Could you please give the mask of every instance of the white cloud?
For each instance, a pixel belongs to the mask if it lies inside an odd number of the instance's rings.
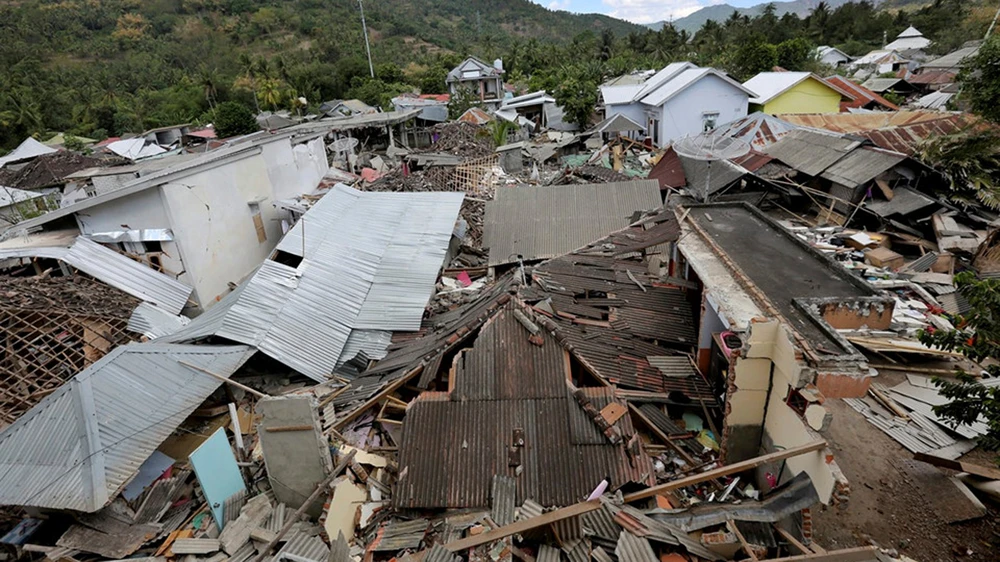
[[[610,8],[608,15],[640,24],[645,24],[681,18],[709,5],[724,3],[725,0],[602,0],[602,3]]]
[[[570,5],[570,0],[552,0],[548,5],[549,10],[568,10]]]

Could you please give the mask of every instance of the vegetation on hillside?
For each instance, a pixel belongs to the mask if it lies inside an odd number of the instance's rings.
[[[0,150],[10,149],[30,134],[42,138],[59,131],[98,139],[180,122],[213,122],[222,103],[235,102],[253,111],[278,109],[313,110],[325,100],[354,97],[384,107],[392,96],[404,91],[444,92],[446,72],[471,53],[486,61],[503,58],[508,80],[522,87],[553,91],[579,121],[587,118],[585,108],[600,82],[610,76],[680,60],[721,67],[741,79],[775,65],[807,70],[815,64],[808,55],[816,44],[834,44],[855,55],[880,45],[885,32],[890,38],[912,23],[947,50],[983,33],[992,13],[982,16],[978,1],[940,0],[918,11],[882,12],[866,1],[830,9],[821,4],[809,17],[779,16],[770,7],[755,19],[734,14],[723,22],[709,22],[693,36],[668,26],[656,31],[603,16],[553,12],[528,0],[489,1],[485,0],[370,0],[364,5],[371,36],[374,78],[369,72],[356,0],[64,0],[21,0],[0,3]]]

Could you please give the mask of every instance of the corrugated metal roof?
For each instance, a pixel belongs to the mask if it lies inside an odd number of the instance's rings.
[[[707,76],[713,76],[726,83],[749,96],[757,95],[753,91],[728,76],[724,73],[712,68],[690,68],[678,74],[659,87],[644,94],[640,92],[642,103],[650,106],[659,107],[664,103]]]
[[[896,111],[899,107],[878,94],[861,85],[851,81],[844,77],[838,76],[831,76],[826,78],[827,82],[834,84],[845,90],[852,92],[855,96],[854,100],[846,102],[841,102],[841,110],[843,111],[847,108],[860,108],[868,106],[874,102],[881,106]]]
[[[153,339],[173,333],[181,329],[191,321],[187,317],[169,314],[161,309],[148,303],[143,302],[136,307],[128,321],[127,329],[145,336],[149,339]]]
[[[851,152],[822,172],[820,176],[833,182],[849,187],[863,185],[902,162],[908,157],[903,154],[870,147],[863,147]]]
[[[623,114],[615,114],[602,121],[594,127],[593,131],[599,133],[618,133],[634,131],[646,131],[645,126],[638,123]]]
[[[648,540],[634,535],[627,531],[623,530],[620,534],[617,546],[615,552],[620,562],[658,562],[658,559]]]
[[[927,73],[929,69],[949,69],[957,72],[965,63],[967,58],[975,56],[978,52],[982,42],[975,41],[965,45],[959,49],[937,58],[926,62],[921,65],[921,73],[916,76],[921,76]]]
[[[939,112],[916,112],[933,118],[906,125],[864,131],[857,133],[881,147],[910,155],[917,153],[920,144],[928,138],[953,134],[978,126],[980,122],[975,115],[965,113],[943,114]]]
[[[713,136],[722,138],[726,137],[738,139],[750,144],[753,149],[761,150],[776,142],[788,133],[801,127],[788,121],[760,112],[755,112],[744,118],[719,126],[712,132]]]
[[[656,209],[662,205],[658,183],[654,179],[604,184],[505,187],[498,189],[494,200],[486,205],[483,246],[489,249],[489,265],[493,266],[516,262],[518,254],[527,260],[550,258],[576,249],[610,233],[628,226],[638,211]]]
[[[870,78],[862,84],[863,87],[877,93],[881,93],[893,90],[898,85],[902,84],[906,86],[905,90],[910,90],[912,89],[905,80],[898,78]]]
[[[778,115],[781,119],[799,127],[807,127],[841,133],[859,133],[881,129],[908,126],[941,119],[946,116],[938,112],[918,110],[906,110],[893,112],[849,113],[823,114],[798,114]]]
[[[429,522],[425,518],[412,521],[392,521],[385,525],[380,539],[371,550],[382,552],[386,551],[395,552],[405,549],[414,549],[419,547],[423,540],[429,526]]]
[[[108,284],[145,301],[153,304],[172,314],[179,314],[188,301],[192,288],[116,252],[80,236],[63,259],[64,262]]]
[[[896,215],[905,216],[931,206],[938,206],[938,202],[916,191],[906,187],[901,186],[893,189],[893,200],[874,200],[865,202],[866,209],[882,217],[887,217]]]
[[[293,529],[286,537],[286,541],[284,545],[273,557],[269,558],[270,561],[288,560],[284,555],[292,555],[300,559],[304,559],[314,562],[327,562],[330,553],[330,549],[320,537],[309,533]],[[295,560],[292,562],[299,562],[299,560]]]
[[[589,493],[608,474],[616,487],[631,481],[649,483],[651,463],[645,452],[631,460],[622,443],[574,444],[571,433],[571,410],[581,406],[570,396],[565,378],[567,366],[562,346],[545,331],[540,331],[540,346],[528,340],[533,336],[515,317],[512,303],[484,326],[473,347],[463,353],[460,367],[455,374],[455,390],[449,395],[424,394],[410,405],[404,425],[399,463],[406,476],[399,481],[393,495],[394,504],[399,508],[468,507],[489,507],[494,474],[515,478],[517,500],[533,499],[544,505],[569,505]],[[516,447],[517,463],[509,457],[515,429],[523,432],[524,446]],[[623,432],[622,440],[626,443],[633,433]],[[619,429],[632,429],[624,424]]]
[[[802,129],[798,129],[789,133],[779,141],[767,148],[763,152],[800,172],[810,176],[817,176],[862,143],[837,135]]]
[[[394,193],[360,192],[339,183],[310,209],[279,243],[276,250],[304,258],[296,269],[269,259],[234,294],[229,296],[168,340],[189,341],[214,335],[250,345],[314,380],[325,381],[339,362],[353,330],[417,330],[445,255],[463,198],[462,193]],[[354,347],[375,353],[384,336],[372,333],[357,335],[346,361],[356,354]]]
[[[491,497],[492,504],[491,513],[494,522],[502,526],[510,524],[514,521],[516,508],[516,483],[513,477],[501,475],[494,475]]]
[[[14,149],[2,157],[0,157],[0,168],[9,163],[16,162],[33,158],[43,155],[58,152],[54,148],[47,146],[32,137],[28,137]]]
[[[179,363],[184,361],[226,377],[236,371],[252,353],[246,346],[181,346],[148,343],[118,347],[43,400],[0,434],[0,505],[20,505],[93,512],[105,506],[135,473],[146,459],[179,424],[221,384],[219,380]]]
[[[559,549],[547,544],[540,544],[538,550],[536,560],[536,562],[560,562],[561,551]]]
[[[424,558],[423,562],[455,562],[460,559],[458,556],[445,548],[440,544],[435,544],[427,553]],[[345,561],[332,561],[335,562],[347,562]]]

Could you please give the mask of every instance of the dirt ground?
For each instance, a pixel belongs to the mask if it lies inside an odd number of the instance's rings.
[[[891,548],[920,562],[1000,562],[1000,506],[984,501],[990,511],[987,516],[976,520],[952,524],[942,521],[924,496],[925,492],[908,479],[900,467],[901,463],[912,458],[912,454],[871,424],[860,414],[839,400],[831,399],[825,403],[833,415],[833,421],[826,435],[839,465],[851,483],[851,497],[846,507],[836,506],[814,510],[814,539],[826,549],[844,548],[874,544],[882,548]],[[977,449],[962,459],[979,464],[988,464],[994,456]],[[891,386],[903,380],[903,375],[888,375],[882,374],[879,381]]]

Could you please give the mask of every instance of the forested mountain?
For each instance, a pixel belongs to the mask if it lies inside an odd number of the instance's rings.
[[[995,10],[983,0],[934,0],[934,4],[914,11],[887,13],[866,2],[850,3],[835,9],[819,7],[804,18],[766,8],[755,18],[730,14],[723,22],[709,21],[694,34],[668,26],[658,31],[603,16],[554,12],[527,0],[365,0],[376,77],[369,77],[357,0],[0,0],[0,152],[13,147],[29,134],[44,139],[59,131],[98,139],[181,122],[212,122],[220,102],[234,102],[250,109],[288,109],[298,112],[314,111],[325,99],[356,98],[385,107],[389,98],[404,91],[442,92],[446,72],[470,54],[489,61],[502,56],[509,81],[525,88],[549,90],[575,115],[585,120],[596,99],[597,85],[605,78],[640,68],[658,68],[677,59],[715,66],[744,79],[777,63],[792,69],[810,68],[812,48],[821,44],[836,45],[856,55],[880,45],[883,33],[893,36],[912,24],[922,30],[943,51],[982,35]]]
[[[762,3],[757,5],[745,8],[737,8],[728,4],[721,4],[705,7],[687,16],[671,21],[673,22],[661,21],[648,26],[657,31],[669,22],[678,30],[685,30],[693,33],[700,29],[707,21],[712,20],[718,22],[725,21],[734,11],[743,16],[755,17],[760,15],[768,3]],[[773,2],[776,9],[775,14],[780,17],[788,13],[792,13],[801,18],[806,16],[822,2],[829,8],[834,9],[844,4],[856,0],[794,0],[780,1]]]

